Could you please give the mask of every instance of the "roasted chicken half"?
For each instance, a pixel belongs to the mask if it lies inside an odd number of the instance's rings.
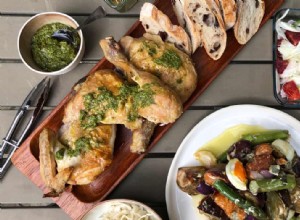
[[[197,84],[197,75],[191,59],[188,55],[175,47],[174,44],[163,42],[159,36],[155,35],[145,34],[144,37],[136,39],[129,36],[126,36],[121,39],[120,43],[131,63],[132,63],[138,68],[153,74],[177,93],[183,104],[189,98],[195,89]],[[133,135],[134,136],[132,144],[132,148],[141,151],[147,147],[147,145],[155,127],[155,124],[148,122],[144,122],[144,128],[134,132]],[[148,137],[147,141],[144,137]]]
[[[130,61],[138,68],[153,74],[175,91],[180,97],[183,103],[189,98],[196,88],[197,82],[197,74],[191,59],[188,55],[175,47],[174,44],[163,42],[160,37],[156,35],[144,34],[144,37],[138,38],[134,38],[127,36],[121,38],[120,43]]]
[[[172,82],[166,77],[164,78],[166,82],[153,74],[139,69],[130,62],[122,51],[120,45],[111,37],[99,41],[106,58],[120,70],[125,75],[122,77],[112,70],[99,70],[87,77],[86,81],[76,86],[74,95],[66,105],[63,120],[63,125],[57,134],[48,129],[44,129],[40,135],[39,143],[40,151],[40,165],[41,175],[47,187],[51,189],[50,195],[57,195],[63,191],[66,183],[73,185],[87,184],[93,181],[112,162],[113,148],[116,130],[115,124],[123,124],[133,132],[133,139],[130,151],[139,153],[145,151],[156,124],[166,124],[174,122],[182,113],[182,102],[187,99],[191,92],[179,87],[172,87]],[[185,65],[184,55],[180,55],[181,65]],[[177,90],[182,92],[177,94]]]

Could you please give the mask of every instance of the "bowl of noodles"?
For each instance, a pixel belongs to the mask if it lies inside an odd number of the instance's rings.
[[[89,211],[82,219],[83,220],[114,220],[118,219],[131,220],[163,220],[156,212],[146,205],[140,202],[132,200],[124,199],[113,199],[111,200],[107,200],[102,202],[98,205]]]

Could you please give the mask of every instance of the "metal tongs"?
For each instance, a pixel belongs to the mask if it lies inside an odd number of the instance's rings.
[[[32,127],[42,112],[43,107],[48,97],[49,92],[50,88],[50,77],[45,77],[41,82],[32,89],[23,102],[16,115],[5,137],[4,137],[0,146],[0,179],[3,178],[11,163],[11,158],[14,153],[20,145],[28,135]],[[24,121],[27,116],[27,123],[22,131],[18,131],[20,134],[18,140],[14,139],[17,132],[18,128],[22,121]],[[29,108],[35,108],[31,115],[28,112]]]

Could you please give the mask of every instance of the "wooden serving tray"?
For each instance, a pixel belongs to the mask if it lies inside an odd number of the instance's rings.
[[[72,219],[80,219],[85,213],[98,204],[125,178],[154,146],[169,129],[172,125],[157,126],[146,153],[142,154],[134,154],[130,152],[129,146],[131,142],[131,133],[123,126],[118,126],[114,157],[113,162],[108,169],[89,185],[79,186],[74,186],[71,192],[65,192],[58,198],[52,198]],[[38,137],[43,128],[47,127],[57,131],[61,125],[65,106],[72,96],[71,91],[50,114],[36,129],[26,140],[13,156],[12,160],[13,164],[43,191],[47,192],[40,175],[38,158],[39,152],[38,141]],[[234,37],[233,31],[231,29],[228,33],[227,47],[222,57],[217,61],[213,61],[205,52],[203,48],[198,49],[192,56],[198,75],[198,82],[196,90],[185,104],[184,111],[197,99],[210,84],[222,71],[242,48],[243,46],[238,44]],[[266,8],[264,17],[261,25],[265,24],[278,8],[280,7],[284,0],[265,0],[265,4]],[[172,11],[171,0],[158,0],[154,3],[157,7],[169,16],[173,23],[177,23],[174,12]],[[135,37],[141,37],[145,31],[138,20],[126,34]],[[89,74],[97,70],[114,67],[104,57],[90,72]]]

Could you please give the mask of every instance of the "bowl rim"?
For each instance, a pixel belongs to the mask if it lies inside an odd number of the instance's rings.
[[[74,23],[76,27],[79,27],[79,25],[77,21],[75,19],[68,15],[64,13],[60,12],[51,11],[49,12],[42,12],[35,15],[28,19],[22,26],[19,31],[17,40],[17,44],[18,52],[19,56],[24,64],[31,70],[37,73],[45,75],[61,75],[70,71],[66,70],[69,69],[77,60],[81,55],[82,51],[84,48],[84,39],[83,34],[81,28],[78,32],[78,33],[80,37],[80,45],[77,53],[74,59],[68,65],[63,68],[62,69],[50,72],[49,72],[38,70],[29,65],[24,59],[21,53],[20,48],[20,38],[23,31],[26,26],[27,25],[33,20],[40,16],[44,15],[48,15],[52,14],[59,15],[65,17]]]
[[[162,220],[162,219],[152,208],[145,204],[139,201],[134,200],[130,199],[120,198],[115,198],[117,199],[112,199],[104,200],[99,203],[84,213],[84,215],[79,219],[84,220],[85,217],[95,209],[98,207],[102,206],[108,203],[120,202],[124,202],[132,204],[136,204],[140,205],[146,209],[148,211],[153,213],[155,218],[155,220]]]

